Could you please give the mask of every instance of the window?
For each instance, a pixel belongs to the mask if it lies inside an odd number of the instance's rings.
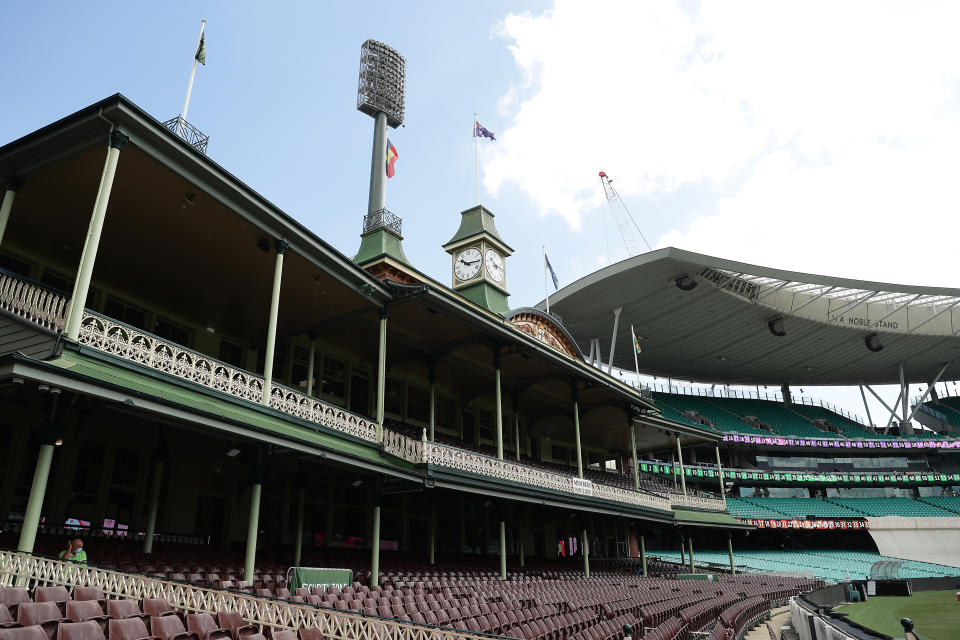
[[[568,458],[568,451],[565,446],[553,444],[551,448],[551,458],[558,461],[567,462]]]
[[[244,366],[244,348],[241,346],[221,338],[218,359],[233,366],[243,368]]]
[[[477,421],[479,437],[483,439],[491,440],[493,439],[492,426],[492,412],[485,409],[478,409],[477,416]]]
[[[30,270],[30,264],[27,262],[14,257],[8,254],[4,253],[0,255],[0,269],[8,271],[26,278],[29,278]]]
[[[294,346],[292,360],[293,360],[292,369],[292,377],[291,384],[302,388],[306,390],[308,381],[307,379],[309,359],[309,349],[301,346]]]
[[[453,399],[438,395],[436,399],[436,425],[443,428],[454,429],[456,425],[454,424],[455,407],[455,403]]]
[[[288,346],[286,341],[276,342],[272,372],[272,376],[275,381],[284,378],[286,371],[286,361]],[[257,372],[263,372],[265,369],[265,364],[266,352],[265,348],[260,348],[257,353]]]
[[[324,356],[323,360],[322,381],[322,393],[340,398],[346,398],[346,363],[342,360],[329,356]],[[400,400],[402,409],[402,386]],[[402,415],[402,411],[395,411],[395,413]],[[385,406],[390,407],[389,400]]]
[[[400,380],[391,378],[387,378],[385,392],[385,412],[401,416],[403,415],[404,395],[404,383]]]
[[[159,337],[179,345],[185,346],[189,346],[191,335],[190,330],[167,319],[157,315],[154,327],[154,333]]]
[[[143,310],[128,304],[108,295],[104,308],[104,314],[111,318],[118,320],[141,329],[146,330],[146,325],[147,313]]]
[[[430,408],[430,395],[428,390],[412,386],[408,387],[407,418],[413,420],[426,423],[429,422]]]

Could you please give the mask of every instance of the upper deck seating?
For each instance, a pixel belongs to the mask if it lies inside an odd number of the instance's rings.
[[[652,395],[658,406],[667,405],[680,412],[693,411],[710,421],[715,429],[724,432],[734,432],[755,435],[770,435],[769,431],[758,429],[744,422],[738,417],[715,404],[709,399],[697,396],[678,394],[667,394],[658,392]]]
[[[883,498],[828,498],[829,502],[851,509],[861,514],[868,516],[939,517],[950,517],[956,514],[927,503],[909,498],[885,497]]]
[[[768,424],[775,433],[782,435],[789,435],[807,438],[824,438],[830,435],[815,427],[801,416],[777,402],[762,400],[734,398],[713,399],[716,404],[734,412],[743,417],[753,416]]]

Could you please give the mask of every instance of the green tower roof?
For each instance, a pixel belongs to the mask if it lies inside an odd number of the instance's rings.
[[[454,236],[443,246],[444,248],[485,234],[500,244],[506,253],[513,253],[512,248],[507,245],[498,234],[494,222],[494,214],[481,205],[477,206],[462,212],[461,224]]]

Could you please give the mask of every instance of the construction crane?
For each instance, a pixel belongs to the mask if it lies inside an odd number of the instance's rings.
[[[629,256],[639,255],[640,251],[634,232],[634,228],[649,252],[652,249],[621,198],[612,185],[612,180],[604,171],[600,171],[599,175],[608,202]]]

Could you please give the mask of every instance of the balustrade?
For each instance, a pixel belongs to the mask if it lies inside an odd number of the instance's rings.
[[[265,382],[262,377],[93,312],[85,311],[78,342],[118,357],[243,400],[260,403]],[[427,463],[569,494],[586,495],[613,501],[667,511],[671,510],[671,500],[659,495],[580,480],[574,477],[453,447],[416,439],[385,428],[383,446],[386,452],[412,463]],[[377,441],[377,426],[374,421],[280,384],[272,384],[270,396],[270,408],[371,442]],[[45,328],[60,331],[64,325],[68,298],[46,288],[5,273],[0,273],[0,309]],[[723,510],[722,501],[704,499],[702,508]]]
[[[29,588],[53,585],[99,587],[108,597],[133,599],[158,598],[165,600],[174,608],[192,613],[201,612],[214,614],[219,611],[235,611],[250,624],[263,628],[298,630],[305,627],[318,629],[324,638],[332,640],[467,640],[491,636],[448,628],[434,627],[329,608],[324,608],[272,598],[262,598],[239,591],[219,589],[61,561],[12,551],[0,551],[0,586],[25,586]]]

